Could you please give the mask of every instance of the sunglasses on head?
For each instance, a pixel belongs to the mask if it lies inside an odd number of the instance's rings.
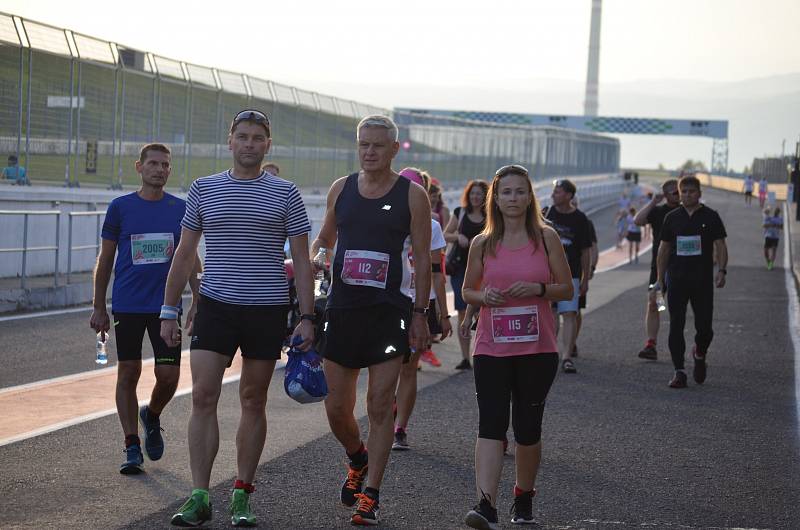
[[[237,124],[242,121],[251,121],[259,124],[263,124],[269,127],[270,125],[270,121],[268,117],[260,111],[254,110],[243,110],[237,114],[234,118],[233,123]]]
[[[515,164],[504,166],[498,169],[495,174],[495,178],[499,178],[505,176],[509,174],[520,174],[526,177],[530,176],[528,171],[525,167]]]

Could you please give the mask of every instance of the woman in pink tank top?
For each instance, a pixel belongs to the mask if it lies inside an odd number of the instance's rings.
[[[534,487],[541,456],[541,427],[546,397],[557,372],[558,362],[555,323],[551,310],[551,302],[571,299],[573,292],[570,270],[558,234],[545,224],[526,169],[518,164],[500,168],[494,176],[487,198],[487,228],[471,242],[462,292],[465,302],[481,307],[473,355],[474,373],[479,413],[479,432],[475,450],[476,483],[479,502],[466,516],[465,523],[474,528],[497,528],[497,510],[495,505],[503,461],[503,443],[509,424],[509,404],[513,417],[514,435],[517,445],[515,461],[517,482],[515,486],[511,521],[516,524],[533,523],[532,501],[536,491]]]

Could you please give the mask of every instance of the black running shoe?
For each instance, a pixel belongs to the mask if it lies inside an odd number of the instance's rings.
[[[457,370],[471,370],[472,368],[471,364],[468,359],[464,359],[454,368]]]
[[[464,523],[469,527],[481,530],[499,530],[497,514],[497,510],[491,506],[489,499],[484,495],[479,504],[474,507],[465,515]]]
[[[120,474],[130,475],[139,474],[144,472],[143,465],[143,457],[140,445],[134,444],[127,447],[124,452],[126,453],[126,460],[120,467]]]
[[[562,369],[564,373],[568,373],[573,374],[577,372],[577,370],[574,363],[571,359],[567,358],[569,359],[564,359],[562,362]]]
[[[409,450],[410,447],[407,441],[407,435],[405,431],[399,428],[394,434],[394,441],[392,445],[392,450],[398,451],[402,451]]]
[[[696,383],[701,384],[706,380],[707,372],[706,355],[699,356],[695,352],[694,357],[693,378]]]
[[[148,406],[144,405],[139,412],[139,419],[144,431],[144,445],[148,458],[152,461],[158,460],[162,457],[164,450],[164,442],[161,433],[163,430],[160,426],[160,421],[158,418],[154,419],[149,419],[149,411]]]
[[[532,502],[536,492],[534,488],[532,491],[523,493],[514,497],[514,501],[512,505],[511,512],[512,516],[511,521],[512,524],[535,524],[535,521],[533,517]]]
[[[378,520],[379,502],[367,493],[360,493],[356,495],[357,499],[356,509],[351,517],[351,524],[362,526],[373,526],[378,524]]]
[[[345,506],[350,507],[354,506],[358,500],[357,496],[362,492],[363,484],[367,477],[368,466],[366,465],[359,469],[356,469],[348,465],[348,475],[341,488],[341,501]]]
[[[680,370],[677,370],[671,381],[669,383],[669,387],[674,388],[687,388],[687,377],[684,371]]]
[[[657,351],[654,345],[649,343],[639,352],[638,357],[643,359],[650,360],[657,360]]]

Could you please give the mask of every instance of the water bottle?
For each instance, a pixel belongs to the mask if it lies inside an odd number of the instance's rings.
[[[321,296],[321,288],[325,278],[324,276],[324,272],[327,268],[327,248],[320,247],[317,253],[312,260],[317,269],[315,273],[315,280],[314,284],[315,286],[314,290],[315,296]]]
[[[658,312],[662,312],[666,310],[666,304],[664,299],[662,290],[660,285],[657,281],[656,283],[649,285],[649,290],[656,292],[656,303]]]
[[[97,334],[96,345],[96,364],[103,365],[107,364],[108,360],[107,353],[107,338],[106,333],[102,331]]]

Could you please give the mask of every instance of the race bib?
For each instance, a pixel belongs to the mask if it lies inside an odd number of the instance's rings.
[[[538,307],[534,305],[532,306],[501,308],[492,308],[491,312],[493,339],[494,343],[527,342],[534,342],[539,340]]]
[[[174,233],[148,233],[146,234],[131,234],[131,245],[132,261],[134,265],[152,264],[161,263],[168,263],[172,258],[174,251]]]
[[[380,252],[357,250],[346,250],[345,253],[341,279],[345,284],[352,285],[375,287],[381,289],[385,289],[388,275],[388,271],[390,258],[388,254]]]
[[[701,241],[701,235],[695,235],[693,236],[677,236],[676,247],[676,254],[679,256],[698,256],[702,254]]]

